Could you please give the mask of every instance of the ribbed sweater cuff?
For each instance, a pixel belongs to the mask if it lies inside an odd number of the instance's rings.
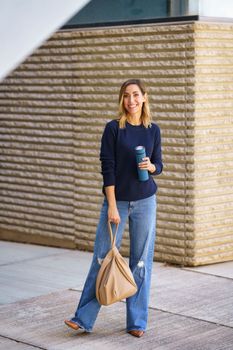
[[[104,175],[103,174],[104,183],[105,188],[107,186],[115,185],[115,175],[113,173],[109,173]]]

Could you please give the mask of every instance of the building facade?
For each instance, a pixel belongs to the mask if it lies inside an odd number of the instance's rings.
[[[154,259],[187,266],[194,266],[224,261],[233,260],[233,155],[232,151],[233,143],[233,24],[190,20],[184,22],[123,25],[95,28],[62,29],[56,33],[0,84],[1,142],[1,199],[0,238],[10,240],[73,248],[92,251],[101,204],[103,199],[99,157],[100,138],[106,122],[117,117],[117,104],[119,87],[124,80],[136,77],[142,79],[148,86],[153,119],[161,127],[164,168],[163,174],[156,178],[158,188],[157,235]],[[127,227],[120,251],[127,256],[129,247]]]

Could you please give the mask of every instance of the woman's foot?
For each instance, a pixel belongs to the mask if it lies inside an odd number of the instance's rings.
[[[144,332],[145,331],[139,330],[132,330],[128,331],[129,335],[130,333],[131,335],[139,338],[143,336]]]
[[[80,328],[75,322],[67,320],[65,320],[64,323],[69,327],[75,330],[81,329]]]

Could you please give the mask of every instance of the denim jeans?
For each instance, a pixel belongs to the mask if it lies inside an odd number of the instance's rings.
[[[155,232],[156,210],[156,195],[147,198],[135,201],[117,201],[117,206],[121,220],[118,229],[116,243],[116,247],[120,248],[122,237],[127,220],[129,220],[130,252],[129,265],[138,288],[137,293],[126,299],[127,315],[126,327],[127,331],[132,330],[141,330],[145,331],[147,325],[149,296],[150,288],[152,264],[154,252]],[[101,306],[96,299],[95,287],[97,275],[102,261],[110,248],[110,239],[107,222],[108,218],[108,204],[106,199],[104,199],[100,215],[99,223],[97,227],[93,258],[91,265],[77,309],[75,315],[71,320],[87,331],[91,333],[95,321]],[[116,225],[112,224],[113,232]]]

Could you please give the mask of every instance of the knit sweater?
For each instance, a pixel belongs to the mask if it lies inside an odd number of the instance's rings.
[[[126,123],[126,127],[122,129],[119,128],[119,122],[116,120],[112,120],[106,124],[101,140],[100,159],[103,178],[103,192],[105,195],[105,187],[113,185],[115,186],[115,196],[117,201],[135,201],[149,197],[156,193],[157,187],[152,175],[157,175],[161,173],[163,166],[161,156],[161,140],[159,127],[153,122],[150,127],[146,128],[142,124],[135,126],[127,122]],[[156,171],[151,174],[149,171],[149,180],[141,182],[138,178],[136,157],[135,154],[135,147],[140,146],[138,145],[144,146],[146,151],[146,156],[150,158],[151,163],[155,165]]]

